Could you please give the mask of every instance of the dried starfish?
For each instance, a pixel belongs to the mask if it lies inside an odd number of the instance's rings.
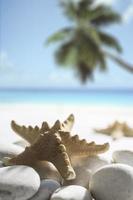
[[[113,139],[118,139],[123,136],[129,137],[133,137],[133,129],[128,126],[125,122],[121,123],[117,121],[116,120],[113,124],[108,126],[107,128],[103,129],[95,129],[95,132],[100,133],[104,133],[102,134],[108,135],[113,137]]]
[[[50,130],[50,127],[48,123],[47,122],[43,122],[41,128],[40,128],[37,126],[33,127],[31,126],[25,127],[27,126],[21,126],[15,123],[17,122],[13,121],[12,120],[11,125],[12,129],[20,136],[31,144],[33,144],[38,138],[41,133],[44,133]],[[62,124],[57,120],[58,125],[58,129],[61,129],[62,131],[66,131],[70,132],[73,126],[74,122],[74,115],[72,114],[68,116],[68,117]]]
[[[79,158],[84,157],[95,155],[102,153],[108,150],[109,146],[108,142],[102,145],[97,145],[93,142],[87,143],[87,141],[85,140],[79,140],[78,136],[77,135],[73,136],[71,136],[69,132],[61,131],[64,129],[59,125],[62,124],[58,121],[56,121],[54,125],[50,130],[46,131],[42,129],[40,129],[39,136],[35,137],[35,143],[34,140],[30,147],[26,147],[25,151],[15,157],[5,161],[7,166],[8,165],[14,165],[12,164],[21,165],[26,165],[33,166],[36,162],[41,161],[48,161],[53,163],[60,173],[63,178],[67,180],[70,180],[75,178],[76,176],[71,164],[71,160],[75,157]],[[36,128],[37,132],[38,134],[38,128],[37,130]]]
[[[67,180],[76,178],[75,177],[75,173],[71,165],[71,163],[66,151],[66,149],[63,143],[62,143],[60,135],[56,132],[54,132],[56,125],[56,123],[51,129],[50,131],[44,133],[39,135],[39,137],[36,142],[29,147],[26,147],[24,152],[23,152],[17,156],[7,160],[5,160],[5,164],[8,165],[25,165],[32,166],[38,161],[48,161],[54,164],[64,179],[68,179]]]

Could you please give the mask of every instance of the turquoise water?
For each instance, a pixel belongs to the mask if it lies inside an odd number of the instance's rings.
[[[91,104],[98,105],[107,105],[126,106],[133,106],[133,91],[119,91],[121,90],[113,91],[104,90],[100,91],[79,90],[29,90],[1,90],[0,93],[0,103],[37,103],[66,104],[82,104],[93,105]]]

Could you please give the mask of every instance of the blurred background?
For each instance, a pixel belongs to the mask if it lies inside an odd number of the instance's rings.
[[[132,49],[133,39],[133,0],[54,0],[50,1],[38,0],[0,0],[0,120],[2,132],[8,133],[11,119],[15,119],[21,123],[33,124],[40,123],[45,119],[54,122],[57,118],[64,119],[69,113],[74,113],[77,120],[76,130],[88,131],[97,126],[101,127],[116,120],[127,121],[132,127],[133,111],[133,53]]]

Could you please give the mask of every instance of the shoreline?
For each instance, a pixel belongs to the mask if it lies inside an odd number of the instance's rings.
[[[59,104],[61,105],[55,104],[40,104],[28,103],[6,104],[8,103],[2,104],[0,102],[0,136],[6,138],[8,139],[6,140],[13,140],[19,139],[19,136],[16,136],[16,134],[12,134],[13,130],[12,132],[10,125],[11,120],[15,120],[18,124],[23,125],[31,125],[35,126],[36,125],[41,126],[42,121],[47,121],[51,126],[58,118],[61,122],[65,120],[69,114],[73,113],[75,117],[75,123],[73,128],[73,132],[80,135],[80,137],[82,137],[88,139],[94,128],[100,128],[105,127],[112,123],[116,120],[122,122],[126,121],[127,122],[129,126],[133,127],[132,121],[133,117],[133,106],[129,106],[125,107],[121,106],[110,106],[92,105],[86,106],[88,105]]]
[[[101,109],[108,108],[109,105],[111,107],[109,108],[118,109],[128,109],[132,108],[133,110],[133,105],[129,105],[131,104],[125,106],[125,105],[118,104],[120,105],[115,104],[97,103],[98,104],[92,103],[91,102],[89,106],[89,103],[83,103],[85,104],[79,103],[75,103],[75,105],[72,101],[72,103],[67,102],[69,103],[64,102],[66,103],[61,102],[60,104],[60,102],[56,104],[57,103],[39,102],[32,102],[28,101],[26,102],[0,102],[0,108],[5,107],[19,106],[30,107],[41,107],[39,106],[43,107],[47,107],[45,106],[52,107],[58,107],[56,106],[61,107],[84,107],[82,108],[86,107],[91,109],[92,107],[92,109],[96,108],[97,109]]]

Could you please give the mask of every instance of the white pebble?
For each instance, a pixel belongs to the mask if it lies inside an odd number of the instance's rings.
[[[40,186],[40,180],[39,176],[36,172],[35,170],[34,170],[30,167],[24,166],[20,165],[22,166],[12,166],[8,167],[0,168],[0,199],[5,200],[9,200],[7,199],[14,200],[25,200],[33,196],[38,190]]]
[[[106,166],[97,171],[92,177],[90,183],[90,189],[93,196],[96,200],[133,200],[133,168],[127,165],[121,164],[112,164],[108,166]]]
[[[65,186],[56,190],[52,195],[50,199],[51,200],[92,200],[91,196],[88,190],[85,188],[81,186],[73,185],[69,185],[71,186]]]
[[[49,200],[50,197],[55,190],[60,187],[60,185],[57,181],[50,179],[45,179],[41,181],[41,183],[40,187],[38,191],[30,200]]]
[[[116,163],[121,163],[126,164],[133,167],[133,151],[123,150],[119,150],[121,151],[115,151],[112,156],[113,157],[113,161]]]
[[[23,148],[13,144],[2,142],[0,142],[0,159],[4,157],[7,157],[14,156],[20,153],[24,150]]]

